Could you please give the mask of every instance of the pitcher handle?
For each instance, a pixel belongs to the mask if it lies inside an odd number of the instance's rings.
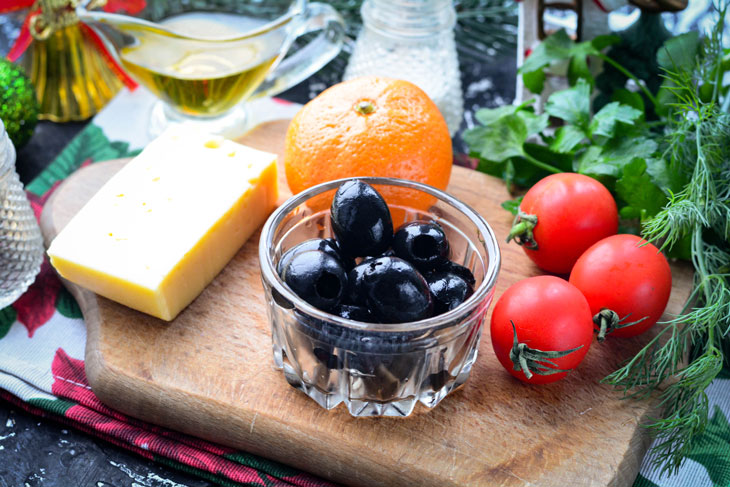
[[[300,24],[294,32],[290,35],[282,55],[284,56],[295,39],[307,33],[320,30],[320,34],[290,57],[283,59],[261,84],[249,99],[276,95],[299,83],[312,75],[334,58],[340,51],[344,42],[345,24],[342,18],[336,10],[329,5],[321,3],[310,3]]]

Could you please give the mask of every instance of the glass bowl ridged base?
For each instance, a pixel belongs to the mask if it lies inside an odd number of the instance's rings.
[[[485,315],[492,300],[499,266],[499,249],[491,228],[474,210],[439,190],[415,182],[388,178],[358,178],[371,184],[386,197],[396,225],[413,220],[434,220],[442,226],[450,243],[452,261],[471,269],[476,281],[474,294],[459,307],[441,315],[416,322],[391,324],[357,322],[326,313],[313,307],[296,296],[281,280],[276,271],[277,262],[288,249],[307,239],[332,237],[329,203],[341,180],[321,184],[294,196],[273,213],[263,228],[259,252],[268,316],[271,325],[274,363],[290,385],[302,391],[324,408],[331,410],[343,402],[352,416],[409,416],[418,402],[430,409],[466,381],[476,359]]]
[[[370,333],[356,334],[351,337],[333,337],[334,329],[328,330],[326,323],[317,324],[302,316],[292,318],[287,312],[279,313],[272,329],[274,366],[282,370],[288,383],[306,394],[325,409],[331,409],[343,402],[352,416],[409,416],[418,402],[429,408],[436,406],[445,396],[465,382],[476,359],[484,316],[489,303],[473,314],[462,331],[451,338],[438,336],[454,334],[444,330],[423,336],[404,337],[402,343],[394,344],[386,337],[373,337]]]

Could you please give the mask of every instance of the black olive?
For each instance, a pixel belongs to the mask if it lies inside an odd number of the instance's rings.
[[[277,265],[277,271],[280,276],[283,276],[283,271],[292,257],[298,253],[310,250],[320,250],[334,257],[339,260],[345,270],[348,271],[354,267],[355,263],[354,259],[342,255],[334,239],[322,239],[316,238],[301,242],[288,250],[281,256]]]
[[[455,263],[448,260],[443,262],[443,263],[436,267],[436,271],[444,272],[448,272],[459,276],[463,278],[467,283],[473,287],[476,282],[475,278],[471,270],[464,266]]]
[[[355,305],[341,304],[335,309],[334,313],[343,318],[357,321],[368,322],[377,322],[376,318],[373,315],[366,307]]]
[[[351,180],[340,185],[333,199],[331,207],[331,222],[339,247],[344,255],[351,257],[378,255],[387,250],[393,237],[393,229],[391,216],[387,204],[383,198],[373,187],[359,180]]]
[[[371,312],[383,323],[395,323],[415,321],[427,318],[432,315],[433,307],[431,295],[426,281],[420,273],[408,262],[396,257],[382,257],[371,260],[364,264],[368,267],[363,274],[363,285],[366,296],[367,305]]]
[[[367,264],[369,261],[362,261],[364,262],[354,267],[348,274],[348,281],[345,296],[345,300],[346,302],[360,306],[366,306],[367,303],[366,298],[366,291],[364,285],[364,278],[369,268]]]
[[[334,249],[339,257],[342,264],[346,271],[350,270],[354,267],[356,263],[354,258],[349,256],[345,255],[335,238],[328,238],[323,240],[328,243],[330,247]],[[319,250],[324,250],[323,248]]]
[[[456,274],[448,272],[434,272],[427,275],[426,279],[433,298],[435,315],[442,314],[455,308],[461,304],[473,294],[473,288],[464,278]]]
[[[380,257],[391,257],[396,255],[392,249],[389,249],[379,255],[373,256],[368,256],[363,258],[363,263],[372,260],[376,259]]]
[[[291,257],[283,270],[282,277],[287,285],[302,299],[315,307],[325,311],[329,311],[335,308],[340,302],[344,294],[347,283],[347,275],[338,259],[320,250],[308,250],[298,253]]]
[[[422,271],[430,270],[447,261],[449,254],[449,242],[441,226],[432,222],[416,221],[400,225],[394,236],[392,246],[396,256],[406,260]]]

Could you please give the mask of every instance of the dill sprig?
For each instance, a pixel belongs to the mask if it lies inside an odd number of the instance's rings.
[[[669,249],[681,241],[690,239],[692,260],[695,271],[692,294],[681,314],[665,324],[664,328],[624,366],[607,377],[605,381],[623,390],[626,397],[645,398],[663,384],[660,400],[663,416],[648,424],[658,438],[653,450],[653,464],[663,473],[676,472],[708,423],[709,407],[705,390],[727,363],[730,337],[730,179],[730,115],[722,109],[728,103],[720,103],[721,85],[719,64],[723,54],[723,27],[728,5],[718,6],[719,18],[716,26],[708,37],[693,69],[680,69],[665,73],[676,101],[671,107],[664,154],[670,172],[686,181],[681,190],[670,195],[664,208],[643,224],[643,235],[664,249]],[[711,101],[703,101],[699,95],[700,87],[706,83],[714,85]]]

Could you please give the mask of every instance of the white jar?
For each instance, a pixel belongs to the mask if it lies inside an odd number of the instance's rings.
[[[453,31],[456,15],[452,2],[447,0],[366,0],[361,9],[363,24],[344,75],[344,80],[367,75],[378,75],[410,81],[425,91],[437,105],[446,121],[452,136],[456,133],[463,118],[463,99],[458,61]]]

